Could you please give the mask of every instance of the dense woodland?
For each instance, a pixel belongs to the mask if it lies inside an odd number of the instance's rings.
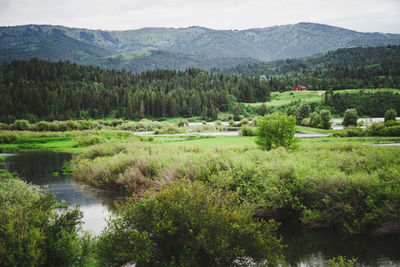
[[[345,48],[332,51],[306,58],[281,60],[272,62],[259,63],[251,65],[240,65],[236,67],[224,70],[219,72],[233,75],[237,74],[260,77],[260,76],[270,80],[272,90],[287,90],[295,84],[301,84],[312,90],[332,90],[367,88],[400,88],[400,46],[392,45],[384,47],[365,47]]]
[[[206,119],[216,119],[218,111],[225,111],[234,110],[237,102],[251,102],[264,101],[269,97],[270,89],[269,83],[256,78],[243,77],[209,73],[196,69],[189,69],[185,71],[165,70],[150,71],[135,75],[125,71],[104,70],[99,68],[88,66],[83,66],[67,62],[51,62],[35,59],[28,61],[13,61],[2,65],[0,69],[0,116],[2,122],[9,122],[16,118],[21,118],[36,121],[40,119],[51,120],[58,120],[82,118],[97,118],[107,116],[112,110],[116,110],[116,117],[121,117],[129,119],[138,119],[146,117],[166,117],[181,116],[185,117],[199,115]]]

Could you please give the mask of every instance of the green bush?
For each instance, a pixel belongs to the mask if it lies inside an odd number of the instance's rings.
[[[1,132],[0,133],[0,144],[6,144],[11,143],[17,140],[17,134],[11,131],[3,131]]]
[[[0,130],[7,130],[8,128],[8,124],[2,123],[0,121]]]
[[[341,123],[345,126],[349,126],[351,125],[355,126],[357,125],[357,121],[359,117],[357,113],[357,110],[353,108],[354,109],[347,109],[344,114],[343,122]]]
[[[320,113],[320,117],[321,121],[319,126],[317,127],[324,129],[330,129],[332,124],[330,120],[331,120],[331,112],[328,110],[321,110]]]
[[[282,262],[281,246],[280,241],[276,236],[277,223],[270,221],[266,223],[253,218],[253,208],[246,204],[241,204],[237,195],[222,190],[214,189],[199,182],[188,184],[177,182],[172,184],[154,196],[146,195],[141,201],[137,202],[133,199],[119,208],[119,217],[112,220],[107,228],[99,238],[98,245],[98,257],[100,264],[108,266],[118,266],[133,262],[138,266],[222,266],[245,265],[250,263],[276,265]]]
[[[321,115],[316,112],[312,112],[310,115],[310,126],[315,127],[320,127],[321,121]]]
[[[84,136],[79,136],[75,139],[77,143],[75,146],[77,147],[81,147],[90,146],[92,145],[101,143],[103,140],[104,139],[99,136],[95,135],[82,135]]]
[[[358,260],[357,258],[348,259],[344,256],[340,256],[332,258],[328,262],[328,264],[333,267],[351,267],[355,266]]]
[[[186,130],[175,125],[167,125],[167,126],[160,128],[162,129],[157,129],[155,132],[155,134],[178,134],[185,133]]]
[[[295,112],[296,120],[299,125],[305,117],[306,118],[309,117],[310,113],[310,106],[307,104],[303,104],[299,105]]]
[[[62,207],[55,199],[54,195],[47,193],[47,194],[37,187],[28,184],[16,178],[8,176],[6,177],[0,177],[0,260],[1,266],[81,266],[91,262],[92,258],[90,254],[92,250],[93,242],[89,235],[80,236],[78,230],[80,229],[82,214],[78,208],[68,209]]]
[[[258,128],[256,134],[256,143],[260,148],[264,150],[268,150],[282,146],[286,148],[294,148],[295,144],[295,137],[294,139],[296,120],[294,116],[288,116],[284,114],[275,113],[270,115],[266,115],[258,120],[257,123]]]
[[[367,135],[367,131],[355,126],[350,126],[346,127],[344,130],[336,132],[333,134],[334,136],[347,137],[356,137],[365,136]]]
[[[255,136],[255,132],[256,134],[255,130],[254,130],[251,128],[247,126],[242,126],[240,129],[242,137],[243,136]]]
[[[180,127],[188,126],[189,124],[189,122],[188,121],[184,119],[180,119],[178,123],[176,124]]]
[[[300,124],[303,126],[307,126],[307,127],[311,126],[311,119],[309,118],[304,118],[301,122]]]
[[[50,131],[51,129],[49,124],[50,123],[45,121],[41,121],[35,124],[36,131]]]
[[[29,121],[25,120],[17,120],[12,124],[11,128],[14,130],[22,131],[26,130],[30,130],[31,128],[31,123],[30,125]]]
[[[390,109],[386,111],[384,118],[384,122],[390,121],[392,120],[396,120],[397,112],[395,109]]]
[[[394,126],[386,127],[382,129],[382,135],[384,136],[388,136],[399,137],[400,135],[400,125],[398,126]]]

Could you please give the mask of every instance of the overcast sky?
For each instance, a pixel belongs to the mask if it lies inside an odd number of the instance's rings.
[[[244,29],[296,23],[301,22],[311,22],[327,24],[364,32],[373,32],[400,33],[400,0],[272,0],[133,0],[0,0],[0,26],[7,26],[30,24],[43,24],[62,25],[72,27],[109,30],[119,30],[136,29],[146,27],[186,27],[195,25],[216,29]]]

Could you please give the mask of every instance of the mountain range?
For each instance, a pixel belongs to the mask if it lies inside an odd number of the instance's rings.
[[[98,66],[111,69],[125,69],[135,72],[157,69],[185,69],[191,67],[206,69],[225,68],[233,67],[239,64],[246,65],[281,59],[304,57],[335,49],[358,46],[376,46],[394,44],[400,44],[400,34],[370,33],[363,33],[327,25],[312,23],[300,23],[296,24],[244,30],[215,30],[197,26],[186,28],[145,28],[136,30],[120,31],[113,31],[93,30],[47,25],[31,25],[0,27],[0,63],[17,59],[28,59],[35,57],[52,61],[67,60],[78,63]]]

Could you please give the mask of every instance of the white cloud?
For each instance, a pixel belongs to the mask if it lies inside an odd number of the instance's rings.
[[[359,31],[374,31],[400,33],[400,0],[304,0],[283,0],[279,1],[261,0],[146,0],[67,0],[0,0],[0,24],[5,26],[27,24],[52,24],[97,29],[118,30],[135,29],[145,27],[184,27],[196,25],[217,29],[243,29],[295,23],[305,21],[323,23],[347,28]]]

